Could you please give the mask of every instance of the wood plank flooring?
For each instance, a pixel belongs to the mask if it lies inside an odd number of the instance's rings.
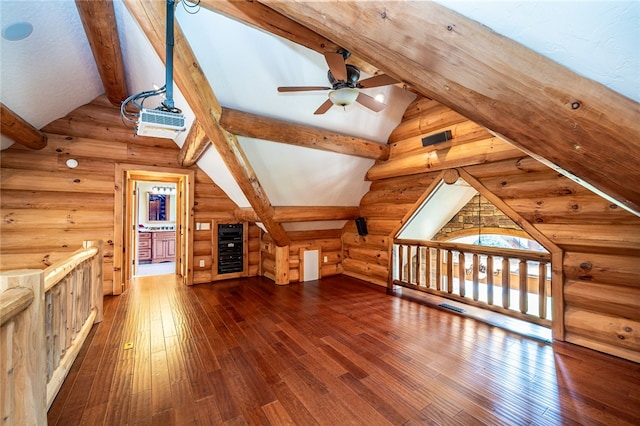
[[[49,425],[333,425],[640,425],[640,365],[569,344],[547,345],[462,316],[396,297],[347,277],[333,277],[316,282],[280,287],[265,279],[255,278],[186,287],[176,284],[174,276],[141,277],[123,296],[105,298],[105,321],[94,328],[48,414]]]

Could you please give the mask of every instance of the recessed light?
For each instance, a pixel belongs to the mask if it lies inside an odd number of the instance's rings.
[[[66,162],[67,167],[72,169],[77,167],[79,164],[77,160],[73,159],[68,159]]]
[[[32,34],[33,28],[32,24],[27,22],[18,22],[9,25],[3,28],[2,33],[3,38],[10,41],[17,41],[22,40],[26,38]]]

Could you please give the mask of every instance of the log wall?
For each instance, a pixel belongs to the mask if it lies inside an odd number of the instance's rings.
[[[341,230],[294,231],[287,233],[291,242],[288,248],[288,283],[302,282],[302,270],[301,253],[305,250],[319,250],[321,256],[320,269],[320,277],[326,277],[342,273],[342,253]],[[275,281],[277,275],[276,246],[269,234],[263,234],[261,247],[262,267],[263,275]]]
[[[179,167],[177,160],[179,148],[172,140],[133,136],[133,131],[123,126],[118,109],[113,107],[103,96],[51,123],[42,129],[48,136],[49,142],[43,150],[33,151],[16,144],[1,153],[0,207],[3,220],[0,224],[0,270],[31,268],[42,269],[66,257],[80,246],[83,240],[104,240],[104,294],[113,292],[114,190],[115,163],[139,164],[142,171],[146,166]],[[211,222],[212,217],[233,219],[233,210],[237,207],[211,179],[194,165],[195,175],[195,222]],[[211,230],[199,231],[194,233],[194,282],[211,281]],[[70,170],[65,163],[68,158],[78,159],[78,167]],[[257,270],[258,244],[253,244],[254,271]],[[199,268],[198,259],[205,259],[205,267]]]
[[[343,266],[345,274],[384,286],[388,284],[390,264],[390,242],[406,215],[411,213],[431,183],[440,176],[438,172],[452,168],[463,168],[549,239],[563,250],[562,280],[564,303],[564,340],[640,362],[640,240],[640,219],[561,175],[514,148],[488,134],[486,130],[431,100],[422,98],[409,106],[401,123],[390,137],[390,156],[388,161],[378,161],[367,174],[372,186],[360,203],[361,215],[367,219],[368,236],[358,236],[353,220],[343,228]],[[453,132],[453,140],[433,146],[422,147],[421,138],[448,129]]]

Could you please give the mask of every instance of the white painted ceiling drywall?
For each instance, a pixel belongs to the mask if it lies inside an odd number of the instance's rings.
[[[400,118],[412,96],[395,87],[386,89],[390,107],[378,115],[356,104],[344,111],[334,106],[325,116],[314,116],[313,112],[326,98],[326,92],[277,94],[276,87],[286,85],[325,85],[327,68],[322,55],[277,37],[243,25],[203,9],[195,15],[189,15],[178,5],[176,16],[203,68],[220,103],[224,106],[384,142]],[[476,20],[587,77],[598,81],[634,100],[640,101],[640,1],[576,1],[441,1],[442,4]],[[39,128],[97,97],[104,91],[73,0],[0,1],[1,28],[14,22],[27,21],[34,25],[34,33],[25,40],[14,42],[1,39],[0,100],[32,124]],[[238,138],[273,205],[356,205],[370,185],[362,179],[372,160],[245,138]],[[115,7],[130,93],[135,93],[164,82],[164,66],[120,0],[115,0]],[[214,149],[209,149],[198,163],[239,206],[245,207],[249,204]],[[176,106],[182,108],[191,122],[193,115],[177,87],[174,94]],[[181,145],[185,139],[183,134],[176,142]]]
[[[447,184],[440,182],[439,186],[430,194],[403,227],[398,234],[398,238],[404,239],[425,240],[431,240],[436,233],[454,217],[478,192],[461,178],[455,184]]]

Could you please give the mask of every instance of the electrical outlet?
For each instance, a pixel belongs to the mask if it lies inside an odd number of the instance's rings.
[[[203,259],[199,260],[199,267],[203,268],[204,266],[205,268],[205,261],[206,260]]]
[[[327,263],[328,261],[328,256],[324,256],[323,261],[324,259],[324,263]]]

